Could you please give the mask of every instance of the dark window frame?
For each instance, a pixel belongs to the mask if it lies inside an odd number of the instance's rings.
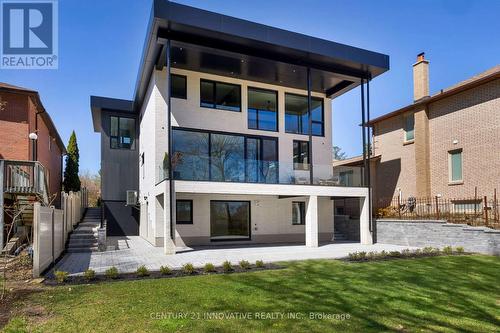
[[[297,170],[306,171],[310,169],[310,151],[309,153],[310,148],[309,141],[299,140],[293,140],[292,145],[292,156],[293,170]],[[303,152],[301,148],[302,144],[306,144],[307,148],[307,153],[308,163],[306,164],[303,162],[297,162],[297,164],[294,160],[295,152],[295,143],[298,143],[299,151],[299,156],[303,154],[300,154]],[[298,165],[306,165],[306,167],[302,168],[295,167]]]
[[[311,96],[311,101],[314,100],[320,100],[321,102],[322,117],[322,121],[312,120],[312,125],[317,124],[321,124],[322,126],[322,130],[321,135],[316,134],[312,133],[312,136],[321,137],[325,137],[325,115],[324,102],[324,98],[321,97]],[[303,133],[301,132],[302,126],[302,122],[300,116],[299,119],[299,131],[295,132],[287,130],[286,125],[286,117],[287,113],[286,106],[286,99],[287,95],[308,98],[308,96],[294,93],[291,93],[285,92],[285,104],[284,102],[285,108],[284,120],[285,122],[285,133],[301,135],[309,135],[309,133]],[[312,127],[308,130],[312,132]]]
[[[277,137],[261,135],[249,134],[233,132],[228,132],[213,130],[209,130],[193,128],[183,127],[172,127],[172,130],[177,130],[191,132],[204,133],[208,134],[208,139],[209,175],[209,179],[204,181],[220,181],[222,180],[213,180],[212,175],[211,161],[210,157],[212,152],[211,141],[212,143],[212,134],[239,136],[244,138],[244,155],[245,161],[247,158],[247,139],[259,139],[261,143],[263,140],[270,140],[275,141],[275,151],[276,161],[279,165],[279,138]],[[245,181],[235,183],[246,183],[265,184],[260,182],[249,182],[248,180],[247,163],[244,163],[245,167]],[[279,166],[276,174],[276,183],[271,183],[274,184],[279,183]],[[263,144],[261,144],[260,147],[260,153],[262,157]],[[232,181],[221,181],[223,182],[230,182]]]
[[[305,202],[301,201],[292,201],[292,211],[295,204],[299,204],[299,210],[301,223],[294,223],[293,218],[293,210],[292,213],[292,225],[305,225]]]
[[[187,199],[177,199],[176,202],[176,224],[189,225],[195,224],[193,222],[193,200]],[[190,220],[188,221],[179,221],[177,206],[177,205],[179,202],[188,203],[190,204]]]
[[[257,87],[249,86],[247,88],[247,125],[248,129],[255,130],[267,131],[272,132],[278,132],[279,130],[279,96],[278,91],[270,89],[261,88]],[[249,110],[251,109],[249,106],[249,91],[251,90],[265,92],[274,93],[276,97],[276,109],[275,114],[276,128],[275,130],[263,129],[259,128],[259,109],[255,109],[257,114],[256,122],[257,126],[256,128],[251,127],[250,128],[248,116],[249,118]]]
[[[241,85],[239,84],[232,83],[220,81],[211,80],[207,79],[200,79],[200,107],[224,111],[235,112],[242,112],[242,93]],[[231,85],[239,88],[239,101],[238,110],[231,110],[223,108],[219,108],[218,109],[216,100],[217,90],[217,84],[222,84]],[[213,100],[213,104],[212,106],[202,105],[201,92],[201,87],[203,82],[207,83],[211,83],[213,86],[212,96]]]
[[[137,119],[134,117],[125,116],[119,115],[110,115],[109,118],[109,133],[110,149],[117,150],[128,150],[132,151],[136,150],[136,145],[135,141],[137,140]],[[118,120],[118,126],[117,131],[119,135],[120,131],[120,120],[121,118],[128,119],[132,119],[134,122],[134,139],[133,148],[129,148],[121,147],[122,146],[114,147],[113,148],[112,139],[117,137],[118,141],[118,142],[120,146],[120,135],[116,136],[111,135],[111,119],[113,118],[117,118]]]
[[[170,75],[172,79],[172,77],[176,77],[183,78],[184,80],[184,95],[182,96],[175,96],[173,93],[173,85],[171,80],[171,86],[170,84],[171,89],[170,93],[172,98],[183,99],[187,99],[187,77],[186,75],[174,74],[173,73]]]
[[[252,239],[252,230],[251,226],[252,216],[251,201],[249,200],[210,200],[210,221],[212,217],[211,214],[212,214],[211,207],[212,202],[233,202],[248,203],[248,226],[249,234],[248,238],[238,238],[230,239],[232,238],[224,239],[212,239],[212,237],[210,234],[210,242],[223,242],[227,241],[229,242],[236,241],[248,241]],[[210,232],[211,234],[211,229]]]

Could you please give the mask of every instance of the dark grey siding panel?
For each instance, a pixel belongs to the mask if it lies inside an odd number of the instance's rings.
[[[126,200],[126,190],[132,190],[138,191],[139,173],[139,158],[138,122],[135,115],[128,113],[124,113],[107,111],[103,111],[101,119],[102,124],[101,141],[101,152],[102,198],[104,201],[111,200]],[[134,150],[114,149],[110,148],[110,115],[122,116],[136,119],[136,141]]]
[[[139,236],[139,210],[133,207],[127,206],[125,205],[125,201],[117,202],[109,202],[104,201],[104,214],[107,222],[106,226],[107,236]]]

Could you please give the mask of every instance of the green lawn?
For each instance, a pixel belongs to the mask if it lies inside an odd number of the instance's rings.
[[[45,332],[248,332],[262,331],[279,332],[378,332],[382,331],[423,332],[499,332],[500,325],[500,258],[475,255],[425,258],[365,263],[346,263],[338,261],[322,260],[285,263],[285,269],[225,275],[196,276],[183,278],[127,281],[88,285],[57,287],[31,296],[26,302],[31,306],[42,305],[48,314],[46,320],[30,326],[30,330]],[[254,319],[198,319],[207,313],[251,313]],[[291,313],[307,319],[255,319],[257,313]],[[308,319],[310,312],[328,314],[349,314],[349,319]],[[14,318],[9,326],[19,329],[32,319]],[[170,313],[187,313],[189,318],[153,319],[157,315],[166,317]]]

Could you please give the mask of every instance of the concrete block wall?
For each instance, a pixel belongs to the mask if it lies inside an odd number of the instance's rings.
[[[500,255],[500,230],[496,230],[484,227],[473,227],[462,224],[450,224],[443,221],[421,221],[380,219],[376,221],[377,227],[377,242],[379,243],[421,247],[429,246],[441,248],[445,246],[462,246],[466,251],[494,255]]]

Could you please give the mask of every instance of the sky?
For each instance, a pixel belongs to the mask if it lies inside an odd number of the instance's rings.
[[[391,0],[342,0],[264,0],[238,1],[216,0],[180,0],[176,2],[293,31],[390,55],[390,70],[373,80],[370,85],[371,118],[387,113],[413,102],[412,67],[418,53],[425,52],[430,64],[430,88],[431,94],[488,69],[500,63],[500,1],[494,0]],[[0,81],[33,89],[39,91],[43,103],[56,125],[63,140],[66,144],[73,129],[76,133],[80,150],[80,171],[98,172],[100,165],[100,135],[93,131],[89,102],[92,95],[132,99],[151,8],[151,0],[59,0],[59,68],[55,70],[0,70]],[[361,153],[361,131],[359,125],[361,118],[359,88],[333,100],[333,144],[340,147],[350,157]]]

